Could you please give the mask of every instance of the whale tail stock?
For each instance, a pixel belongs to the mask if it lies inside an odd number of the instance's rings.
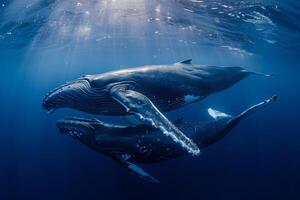
[[[227,135],[239,122],[253,113],[263,108],[276,101],[277,97],[276,95],[275,95],[270,98],[252,106],[241,113],[235,117],[233,117],[230,115],[212,109],[208,109],[208,113],[216,120],[226,120],[225,124],[221,131],[217,131],[215,134],[211,134],[207,137],[206,137],[204,142],[202,142],[202,147],[204,147],[212,144],[218,141]]]
[[[276,96],[278,95],[273,95],[272,97],[259,103],[252,106],[241,113],[237,116],[232,119],[228,122],[228,128],[230,128],[231,129],[243,119],[247,117],[253,113],[264,108],[270,104],[276,101],[278,97]]]

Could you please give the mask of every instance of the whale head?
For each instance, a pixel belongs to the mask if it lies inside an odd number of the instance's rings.
[[[61,133],[65,135],[68,135],[76,139],[81,141],[83,143],[92,145],[95,141],[95,126],[99,123],[97,119],[92,119],[74,118],[65,118],[61,120],[59,120],[56,124],[56,125],[60,132]]]
[[[93,114],[98,114],[99,107],[103,107],[103,102],[105,102],[105,98],[108,94],[103,87],[97,87],[93,86],[94,78],[91,76],[85,76],[73,81],[60,86],[56,88],[50,92],[44,97],[42,105],[44,109],[45,109],[50,113],[54,112],[57,108],[71,108],[76,109]]]

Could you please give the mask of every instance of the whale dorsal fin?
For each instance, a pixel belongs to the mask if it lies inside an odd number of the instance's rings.
[[[220,111],[215,110],[211,108],[208,109],[208,114],[213,118],[216,120],[224,118],[231,118],[232,116],[227,114]]]
[[[191,65],[192,63],[191,64],[192,60],[193,59],[186,59],[188,60],[184,60],[180,62],[177,63],[183,64],[187,64]]]

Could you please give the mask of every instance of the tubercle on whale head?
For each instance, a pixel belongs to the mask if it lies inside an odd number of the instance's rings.
[[[83,89],[83,85],[88,85],[88,82],[84,79],[80,79],[70,82],[68,82],[54,89],[46,94],[43,100],[42,106],[45,109],[50,113],[54,112],[56,109],[64,106],[69,104],[70,102],[67,101],[71,98],[69,98],[67,97],[75,96],[75,91],[76,87],[80,87],[81,84]]]
[[[56,109],[53,108],[49,110],[46,112],[49,114],[54,113]]]

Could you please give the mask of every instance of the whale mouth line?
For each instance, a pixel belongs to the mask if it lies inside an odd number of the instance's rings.
[[[50,114],[54,112],[60,108],[74,108],[79,107],[92,113],[97,111],[97,107],[101,107],[102,104],[105,103],[106,95],[101,88],[94,87],[90,84],[92,79],[86,76],[84,76],[74,81],[68,82],[54,89],[45,95],[42,105],[45,110]],[[69,135],[76,138],[80,139],[84,136],[92,136],[95,129],[95,126],[103,124],[103,123],[96,119],[89,119],[77,117],[66,117],[56,122],[56,125],[60,133],[65,135]],[[95,104],[97,105],[92,105],[92,101]]]
[[[54,89],[45,95],[42,105],[44,109],[45,109],[50,113],[54,112],[59,106],[60,105],[66,104],[70,103],[71,97],[75,98],[79,97],[79,91],[83,92],[90,86],[88,81],[84,79],[80,79],[72,82],[68,82]]]
[[[80,138],[85,135],[91,133],[95,130],[92,124],[94,123],[94,124],[98,123],[98,120],[96,119],[89,119],[74,117],[68,117],[58,121],[56,124],[57,128],[58,128],[60,133],[64,135],[69,135],[73,137]]]
[[[82,104],[82,102],[85,102],[88,107],[91,98],[95,102],[99,102],[99,103],[103,102],[104,98],[105,98],[105,94],[101,93],[98,89],[91,86],[90,82],[91,81],[86,78],[81,78],[72,82],[69,82],[54,89],[45,95],[45,96],[43,100],[42,107],[50,113],[56,112],[55,111],[59,108],[69,108],[84,107],[85,104]],[[85,108],[92,111],[94,109],[92,108]]]

